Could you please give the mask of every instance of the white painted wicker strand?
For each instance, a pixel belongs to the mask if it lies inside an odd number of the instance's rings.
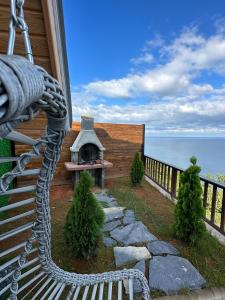
[[[51,219],[49,201],[49,191],[52,178],[60,153],[63,141],[67,131],[66,125],[68,118],[65,99],[60,84],[43,69],[33,65],[27,60],[18,56],[7,56],[1,55],[0,60],[0,100],[0,112],[0,136],[11,140],[15,140],[32,145],[32,150],[14,159],[16,164],[13,170],[3,175],[0,180],[0,195],[33,192],[37,195],[0,208],[0,212],[19,208],[24,208],[29,204],[36,203],[35,216],[33,221],[18,227],[15,221],[32,215],[33,211],[25,212],[8,220],[8,222],[15,224],[15,228],[0,235],[0,240],[7,240],[26,231],[30,232],[30,238],[1,252],[0,257],[6,258],[10,254],[9,261],[3,264],[2,268],[7,273],[0,284],[8,283],[0,290],[0,298],[4,295],[8,295],[12,300],[19,299],[64,299],[76,299],[81,292],[83,299],[102,299],[105,289],[108,299],[112,299],[112,291],[113,283],[117,290],[118,299],[122,299],[122,280],[129,279],[129,289],[130,299],[133,300],[133,279],[139,280],[142,287],[142,295],[145,300],[149,299],[149,288],[144,274],[138,270],[132,269],[107,272],[99,274],[80,274],[67,272],[58,267],[52,260],[51,249]],[[19,123],[30,120],[41,110],[45,112],[48,120],[47,129],[39,139],[35,140],[16,132],[15,128]],[[9,191],[8,186],[17,176],[28,176],[32,174],[38,176],[36,185],[27,186]],[[35,157],[42,157],[42,167],[37,170],[26,170],[27,164]],[[3,226],[8,223],[4,221]],[[14,251],[16,255],[12,258]]]

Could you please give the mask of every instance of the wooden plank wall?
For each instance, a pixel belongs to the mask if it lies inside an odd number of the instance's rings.
[[[46,28],[41,0],[27,0],[24,7],[25,17],[27,23],[29,27],[29,32],[31,41],[35,64],[41,65],[43,67],[52,75],[51,56],[51,51],[49,51],[48,36],[49,32]],[[8,26],[10,18],[10,0],[0,0],[0,53],[6,54],[8,42]],[[46,125],[46,121],[45,114],[41,112],[34,120],[24,123],[17,127],[17,130],[32,137],[36,138],[40,137]],[[25,56],[24,47],[22,37],[20,31],[17,30],[15,45],[15,49],[14,53],[20,55]],[[30,147],[19,143],[15,143],[15,154],[18,155],[22,153],[30,150]],[[40,161],[37,161],[33,164],[37,167],[41,166],[40,165]]]
[[[43,14],[41,0],[27,0],[24,7],[25,11],[25,18],[28,25],[30,34],[33,52],[35,63],[40,65],[47,69],[47,71],[51,73],[51,69],[50,56],[47,37],[46,29]],[[9,0],[0,0],[0,53],[6,53],[8,41],[8,26],[9,22],[10,14]],[[18,31],[16,36],[15,49],[15,54],[25,55],[24,50],[23,41],[20,32]]]

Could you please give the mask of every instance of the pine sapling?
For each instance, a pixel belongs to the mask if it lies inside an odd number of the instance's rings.
[[[201,170],[197,164],[197,160],[194,156],[190,158],[191,166],[180,175],[180,185],[178,195],[178,201],[176,205],[175,212],[175,223],[174,227],[176,236],[183,241],[190,244],[195,244],[203,235],[205,231],[205,225],[203,221],[204,214],[204,210],[202,202],[202,188],[200,180],[199,174]]]
[[[102,238],[102,231],[101,231],[104,221],[104,213],[102,208],[92,192],[91,193],[92,182],[92,178],[87,171],[81,173],[80,179],[75,191],[73,198],[72,204],[67,214],[66,223],[64,227],[64,232],[65,240],[74,255],[79,258],[89,259],[91,256],[95,255],[99,240]]]
[[[132,164],[130,172],[130,178],[132,186],[136,186],[140,184],[143,178],[144,174],[144,166],[142,161],[139,157],[139,153],[137,152],[135,152],[134,158]]]

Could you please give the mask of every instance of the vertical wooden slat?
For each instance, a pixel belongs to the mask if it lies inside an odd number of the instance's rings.
[[[171,193],[172,197],[176,198],[177,181],[177,169],[173,168],[172,169],[171,185]]]
[[[156,178],[156,182],[159,183],[159,164],[160,164],[157,160],[156,163],[156,175],[157,173]]]
[[[162,175],[163,165],[164,164],[160,163],[159,170],[160,175],[159,178],[159,182],[162,187]]]
[[[208,183],[207,180],[204,184],[204,188],[203,201],[203,206],[206,210],[207,205],[208,191]]]
[[[159,183],[161,186],[161,177],[162,167],[162,163],[159,163]]]
[[[167,190],[170,194],[170,182],[171,172],[171,168],[172,167],[168,166],[168,174],[167,179],[168,177],[167,186]]]
[[[155,182],[155,175],[156,171],[155,173],[156,167],[156,162],[157,161],[153,160],[153,171],[152,178]]]
[[[150,177],[153,178],[153,166],[154,162],[152,158],[151,160],[151,164],[150,171]]]
[[[223,233],[224,231],[225,233],[225,189],[223,189],[222,204],[221,219],[220,227]]]
[[[217,191],[217,187],[214,183],[213,188],[212,200],[211,215],[211,222],[214,223],[215,221],[216,203]]]
[[[154,160],[154,179],[155,183],[157,179],[157,162],[158,161]]]
[[[148,159],[146,156],[144,159],[144,169],[146,174],[148,174]]]
[[[160,179],[160,162],[157,162],[157,183],[159,183]]]
[[[166,188],[166,178],[167,172],[167,168],[166,164],[164,164],[164,168],[163,181],[163,187]]]

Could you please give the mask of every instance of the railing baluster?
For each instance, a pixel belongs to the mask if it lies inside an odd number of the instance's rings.
[[[160,164],[161,163],[157,162],[157,181],[158,185],[160,181]]]
[[[208,191],[208,182],[206,182],[208,181],[204,182],[204,187],[203,202],[203,206],[206,210],[207,205]]]
[[[163,181],[163,186],[165,190],[166,187],[166,178],[167,168],[166,164],[164,164],[164,168]]]
[[[157,177],[156,181],[159,185],[160,171],[159,173],[160,169],[159,171],[160,167],[160,164],[157,160]]]
[[[172,169],[171,185],[171,194],[173,198],[176,198],[177,182],[177,169],[172,168],[174,169]]]
[[[147,174],[149,174],[149,158],[146,158],[145,161],[145,169]]]
[[[160,167],[160,185],[162,186],[163,172],[163,165],[161,162]]]
[[[156,167],[156,162],[154,159],[153,164],[153,177],[152,177],[155,182]]]
[[[221,219],[220,227],[223,233],[225,232],[225,189],[223,189],[222,204]]]
[[[153,161],[154,160],[150,159],[150,163],[149,170],[150,174],[149,172],[150,177],[152,177],[152,169]]]
[[[157,161],[153,160],[153,171],[152,178],[155,182],[155,175],[156,171],[155,173],[156,167],[156,162]]]
[[[168,175],[167,179],[168,177],[167,186],[167,190],[170,194],[170,180],[171,168],[172,167],[168,166]]]
[[[217,190],[217,186],[215,185],[213,185],[213,189],[212,200],[211,215],[211,222],[214,223],[215,223],[215,218],[216,206]]]
[[[145,174],[148,174],[148,160],[149,158],[145,156],[144,157],[144,168]]]
[[[154,177],[153,178],[156,183],[157,173],[157,162],[158,161],[154,160]]]

